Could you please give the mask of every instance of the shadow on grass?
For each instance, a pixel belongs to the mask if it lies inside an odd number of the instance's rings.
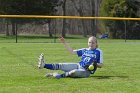
[[[128,78],[128,76],[90,76],[90,78],[94,78],[101,79],[105,79],[118,78]]]

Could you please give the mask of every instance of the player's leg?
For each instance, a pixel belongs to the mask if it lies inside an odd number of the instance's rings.
[[[65,63],[51,64],[46,64],[44,59],[44,55],[42,53],[39,57],[38,66],[39,69],[46,68],[46,69],[55,70],[61,70],[66,72],[70,71],[74,69],[78,69],[79,65],[76,63]]]
[[[69,72],[75,69],[78,69],[79,67],[80,66],[76,63],[61,63],[57,64],[45,64],[45,66],[44,67],[48,69],[55,70],[61,70],[65,72],[63,74],[55,73],[48,73],[44,76],[49,77],[54,77],[60,79],[58,78],[68,77],[69,76]],[[51,67],[51,65],[52,65],[52,66]],[[49,68],[49,66],[50,66],[50,67]]]
[[[69,72],[67,73],[69,73],[68,76],[70,77],[74,77],[75,78],[76,77],[81,78],[85,78],[90,76],[90,72],[84,69],[75,69]]]
[[[64,77],[63,74],[55,73],[48,73],[44,76],[47,77],[54,77],[58,79]]]
[[[43,53],[41,54],[40,55],[38,59],[38,68],[40,69],[44,68],[45,62]]]
[[[61,70],[65,72],[66,72],[70,71],[74,69],[78,69],[78,66],[80,66],[76,63],[60,63],[56,64],[46,64],[45,63],[44,68],[52,70]]]
[[[58,73],[49,73],[49,74],[46,74],[46,77],[55,77],[55,78],[73,77],[74,78],[78,77],[78,78],[85,78],[90,76],[90,71],[87,70],[78,65],[78,67],[77,68],[71,69],[71,70],[69,69],[70,70],[62,74],[58,74]],[[63,65],[64,65],[64,69],[66,70],[65,68],[67,68],[68,67],[69,68],[69,66],[73,66],[69,64],[64,63]],[[67,66],[67,65],[69,65]],[[71,68],[71,67],[70,68]],[[67,70],[68,70],[68,69]]]
[[[46,77],[54,77],[59,79],[60,78],[68,77],[79,78],[86,78],[90,76],[90,72],[84,69],[76,69],[72,70],[68,72],[66,72],[62,74],[56,73],[52,73],[46,74]]]

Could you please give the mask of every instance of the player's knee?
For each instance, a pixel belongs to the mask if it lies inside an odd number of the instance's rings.
[[[76,69],[73,70],[69,72],[70,77],[78,77],[79,74],[78,74]]]

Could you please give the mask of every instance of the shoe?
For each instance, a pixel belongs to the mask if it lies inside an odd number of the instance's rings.
[[[53,77],[53,73],[48,73],[44,76],[47,77]]]
[[[43,53],[41,54],[40,55],[38,59],[38,68],[40,69],[44,68],[45,63],[44,62],[44,57]]]
[[[62,78],[61,74],[55,73],[53,73],[53,77],[57,78],[58,79]]]
[[[53,77],[58,79],[61,78],[61,74],[55,73],[48,73],[44,76],[47,77]]]

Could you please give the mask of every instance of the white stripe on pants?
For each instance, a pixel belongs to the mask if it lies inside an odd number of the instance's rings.
[[[86,70],[82,67],[78,64],[80,63],[59,63],[60,67],[60,71],[61,70],[65,72],[68,72],[70,76],[71,77],[89,77],[90,76],[90,72]]]

